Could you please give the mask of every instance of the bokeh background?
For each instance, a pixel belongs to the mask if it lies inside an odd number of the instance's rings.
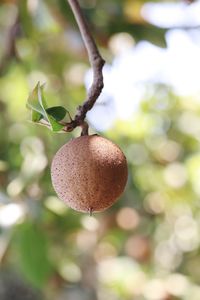
[[[45,93],[49,106],[64,105],[74,115],[76,108],[84,99],[91,80],[91,72],[84,46],[72,14],[66,0],[5,0],[0,2],[0,230],[0,300],[7,300],[181,300],[200,300],[200,30],[200,1],[175,1],[103,0],[81,0],[80,2],[101,52],[107,63],[104,69],[105,88],[95,107],[88,115],[91,133],[97,132],[118,144],[126,154],[129,166],[129,177],[125,193],[113,207],[104,212],[90,216],[70,210],[57,198],[50,181],[50,166],[53,156],[59,148],[71,138],[80,134],[80,130],[65,134],[52,133],[46,128],[29,122],[30,114],[26,107],[26,99],[37,82],[46,83]]]

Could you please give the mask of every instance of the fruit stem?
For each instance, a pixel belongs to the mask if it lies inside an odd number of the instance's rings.
[[[81,125],[82,128],[81,135],[82,136],[88,135],[88,131],[89,127],[86,121],[84,121]]]
[[[91,206],[89,209],[89,216],[92,216],[93,208]]]

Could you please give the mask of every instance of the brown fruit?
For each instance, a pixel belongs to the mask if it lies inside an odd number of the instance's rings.
[[[100,211],[104,210],[112,205],[122,193],[125,187],[128,175],[126,158],[118,146],[106,139],[97,135],[92,135],[88,136],[81,136],[70,141],[59,149],[54,157],[51,168],[52,183],[56,192],[61,199],[72,208],[78,211],[87,212]]]

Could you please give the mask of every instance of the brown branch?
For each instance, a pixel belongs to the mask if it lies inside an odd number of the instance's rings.
[[[88,111],[92,109],[103,88],[103,77],[102,70],[105,63],[98,50],[94,40],[92,36],[88,25],[77,0],[67,0],[71,8],[77,23],[86,48],[88,53],[89,59],[93,72],[93,81],[92,85],[89,90],[86,99],[82,105],[78,107],[77,112],[73,120],[69,123],[67,123],[64,129],[66,131],[71,131],[78,126],[82,126],[83,130],[82,135],[88,134],[86,129],[85,131],[85,126],[83,126],[86,115]]]

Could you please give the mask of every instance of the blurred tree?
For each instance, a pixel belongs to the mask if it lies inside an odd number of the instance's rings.
[[[79,128],[68,134],[51,133],[46,127],[35,126],[27,121],[30,117],[25,104],[29,93],[39,81],[47,84],[45,91],[49,106],[61,105],[67,108],[73,116],[85,97],[84,80],[89,67],[88,58],[70,8],[64,0],[54,1],[31,0],[9,1],[0,1],[0,152],[0,296],[2,300],[24,299],[71,300],[87,299],[163,300],[170,299],[199,300],[200,289],[199,274],[200,224],[199,220],[200,212],[199,200],[200,190],[199,181],[200,159],[199,151],[200,113],[199,95],[179,95],[169,86],[152,81],[141,85],[146,90],[135,113],[124,120],[116,120],[112,128],[101,133],[119,144],[126,154],[129,166],[129,178],[126,191],[119,201],[110,209],[103,213],[90,217],[67,208],[56,196],[51,185],[49,166],[53,156],[59,147],[72,137],[80,135]],[[106,61],[110,63],[116,58],[110,43],[118,33],[127,33],[133,48],[133,38],[136,44],[145,40],[165,48],[167,28],[150,24],[143,16],[142,9],[149,1],[116,1],[112,0],[90,1],[85,0],[80,2],[102,54]],[[173,1],[189,8],[198,5],[199,1],[189,4],[184,1]],[[119,83],[117,81],[109,85],[114,89]],[[147,74],[148,67],[140,72]],[[126,106],[124,97],[121,102]],[[154,1],[159,5],[163,1]],[[193,38],[197,34],[193,31]]]

